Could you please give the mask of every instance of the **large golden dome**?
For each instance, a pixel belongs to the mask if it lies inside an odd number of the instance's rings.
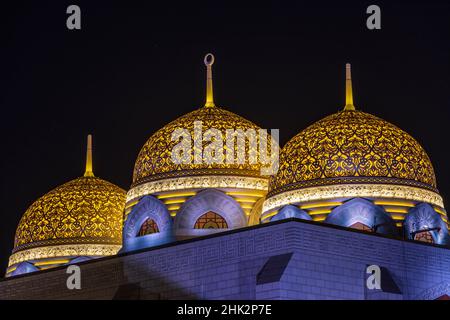
[[[136,160],[133,175],[133,183],[127,194],[127,202],[125,210],[125,221],[136,204],[146,195],[151,195],[163,200],[172,216],[176,216],[183,203],[195,195],[201,190],[213,188],[237,198],[243,205],[243,209],[248,216],[252,213],[253,204],[267,194],[270,171],[273,167],[273,162],[268,163],[274,154],[275,139],[270,139],[270,135],[263,131],[255,124],[232,112],[226,110],[215,105],[213,97],[212,72],[212,66],[214,59],[213,54],[207,54],[204,60],[206,67],[206,101],[204,106],[182,116],[166,125],[151,136],[143,146]],[[175,160],[182,153],[182,161]]]
[[[88,162],[86,172],[84,176],[68,182],[52,190],[40,198],[31,205],[20,220],[16,233],[13,254],[10,258],[10,265],[25,261],[64,256],[102,256],[116,254],[121,247],[123,214],[126,196],[126,192],[114,184],[94,176],[91,169],[90,151],[88,151]]]
[[[227,162],[208,164],[204,161],[198,164],[194,164],[194,147],[192,150],[191,158],[192,160],[190,164],[175,164],[172,159],[172,150],[179,141],[172,141],[172,133],[177,129],[187,129],[193,138],[194,134],[194,122],[201,121],[204,132],[214,127],[219,130],[225,139],[226,134],[226,130],[232,129],[234,130],[241,129],[245,132],[248,129],[253,129],[258,133],[259,127],[253,123],[227,110],[217,107],[209,107],[205,106],[180,117],[166,125],[151,136],[142,148],[136,160],[133,177],[133,185],[137,185],[149,181],[172,177],[211,174],[218,175],[222,174],[233,175],[260,176],[260,164],[251,164],[247,161],[242,164],[227,164]],[[224,144],[224,153],[227,147]],[[203,147],[209,143],[204,142]]]
[[[292,138],[280,151],[279,171],[270,178],[268,195],[263,207],[264,219],[276,214],[277,210],[288,204],[294,204],[311,211],[315,218],[323,220],[332,209],[349,199],[359,197],[376,201],[387,205],[386,210],[394,213],[399,220],[403,219],[408,207],[424,202],[434,205],[440,212],[444,212],[443,201],[437,190],[434,170],[428,155],[418,142],[407,133],[389,122],[367,113],[354,109],[350,65],[346,65],[346,104],[343,110],[319,120]]]
[[[435,190],[436,186],[436,181],[432,165],[428,156],[419,143],[407,133],[390,123],[370,114],[355,110],[344,110],[326,117],[310,126],[291,139],[282,149],[280,156],[280,167],[278,173],[271,179],[269,193],[272,194],[291,189],[314,186],[347,183],[376,183],[399,184],[420,187]]]
[[[207,68],[207,79],[206,102],[204,106],[180,117],[166,125],[151,136],[142,148],[135,163],[132,186],[127,195],[127,203],[135,203],[136,200],[145,195],[177,190],[212,188],[238,188],[259,190],[267,192],[269,176],[262,173],[267,167],[261,159],[260,150],[257,146],[260,138],[258,126],[242,117],[215,105],[213,98],[212,73],[213,55],[208,54],[205,58],[205,64]],[[180,144],[180,139],[173,139],[173,133],[183,131],[190,139],[190,148],[186,153],[185,162],[174,161],[172,152],[176,146]],[[220,161],[208,161],[204,151],[209,148],[218,135],[221,141],[219,149],[214,149],[214,154],[220,153]],[[232,147],[227,147],[226,140],[230,133],[235,139]],[[245,135],[244,144],[238,142],[237,134]],[[255,134],[254,144],[250,145],[250,139],[247,134]],[[238,159],[241,150],[245,152],[245,160]],[[233,155],[233,161],[228,161],[228,154]],[[267,150],[269,153],[271,145],[267,145]],[[250,153],[252,158],[257,161],[250,161]],[[207,140],[206,136],[211,136]],[[245,151],[240,149],[245,147]],[[232,152],[228,151],[233,148]]]

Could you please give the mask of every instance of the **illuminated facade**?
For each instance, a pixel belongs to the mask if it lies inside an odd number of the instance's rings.
[[[282,149],[280,155],[280,168],[276,175],[271,177],[268,196],[264,204],[261,219],[264,223],[278,218],[286,206],[293,207],[304,216],[308,215],[312,220],[395,236],[441,244],[449,244],[448,220],[443,201],[436,188],[436,180],[430,159],[419,143],[408,134],[397,127],[375,116],[356,110],[353,101],[350,64],[346,71],[346,104],[343,110],[327,117],[313,124],[292,138]]]
[[[231,112],[216,106],[213,99],[212,68],[214,57],[210,54],[205,57],[205,64],[207,68],[207,88],[205,105],[171,122],[153,134],[143,146],[136,160],[131,188],[128,192],[125,213],[122,253],[124,252],[197,236],[209,234],[259,223],[263,201],[268,189],[268,175],[261,175],[261,166],[259,162],[252,164],[248,161],[241,163],[208,163],[203,153],[200,159],[196,159],[196,151],[203,150],[210,142],[204,140],[198,145],[194,143],[187,163],[175,164],[172,158],[172,151],[179,142],[171,137],[176,129],[186,129],[193,138],[196,134],[196,122],[201,124],[205,131],[217,129],[224,138],[229,130],[247,132],[248,129],[258,131],[259,127],[251,122]],[[154,219],[160,231],[144,237],[136,237],[142,222],[150,218]],[[216,223],[202,223],[208,213],[214,215]],[[237,142],[231,151],[237,155],[239,146]],[[155,207],[155,210],[142,210],[143,206]],[[223,154],[228,153],[227,146],[223,144]],[[243,147],[249,149],[249,140]],[[162,224],[170,224],[167,229]]]
[[[196,161],[196,148],[204,149],[209,141],[195,145],[187,163],[175,164],[171,154],[177,143],[172,137],[172,133],[179,128],[186,129],[194,137],[197,120],[207,130],[215,128],[225,137],[227,130],[260,130],[257,125],[233,113],[215,105],[213,97],[212,74],[213,55],[208,55],[204,58],[207,69],[206,102],[204,106],[178,118],[152,134],[140,151],[134,166],[132,186],[127,193],[118,187],[94,176],[92,172],[91,141],[89,137],[86,171],[84,176],[58,187],[35,202],[24,214],[17,229],[14,249],[10,259],[7,277],[120,253],[124,255],[173,242],[261,224],[294,218],[312,223],[325,222],[324,231],[331,225],[359,230],[367,234],[374,233],[397,239],[404,239],[445,246],[450,244],[447,214],[437,188],[433,167],[427,154],[417,141],[399,128],[377,117],[358,110],[354,107],[350,68],[347,64],[346,85],[346,104],[344,109],[313,124],[294,137],[281,149],[278,172],[274,176],[261,175],[261,164],[231,163],[209,164],[205,161]],[[233,154],[238,152],[238,146],[234,145]],[[224,144],[223,152],[231,152]]]
[[[10,257],[6,276],[11,276],[50,268],[115,254],[120,250],[122,241],[122,217],[125,200],[125,191],[111,183],[94,176],[92,169],[92,141],[90,135],[88,141],[86,167],[85,175],[68,182],[56,188],[37,200],[30,206],[21,219],[16,231],[13,253]]]

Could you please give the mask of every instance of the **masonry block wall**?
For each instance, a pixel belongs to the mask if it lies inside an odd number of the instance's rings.
[[[81,290],[68,290],[66,284],[68,276],[65,267],[7,279],[0,280],[0,299],[435,299],[450,294],[450,249],[392,239],[312,222],[290,219],[273,223],[252,227],[127,254],[81,263]],[[384,269],[393,284],[399,291],[382,289],[369,291],[366,287],[366,267],[375,264]]]

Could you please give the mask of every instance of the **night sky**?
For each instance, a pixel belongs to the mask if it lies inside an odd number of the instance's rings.
[[[268,129],[279,128],[282,144],[310,124],[343,108],[345,92],[345,62],[352,64],[354,94],[356,107],[393,123],[409,133],[421,143],[433,161],[439,189],[448,208],[450,204],[449,128],[450,122],[450,5],[448,1],[365,2],[321,1],[317,4],[276,1],[263,5],[213,1],[185,1],[180,5],[173,2],[162,5],[155,2],[109,1],[15,1],[14,6],[2,4],[1,14],[0,79],[1,135],[2,139],[1,170],[0,274],[4,273],[13,245],[15,229],[21,216],[32,202],[56,186],[82,175],[84,171],[86,135],[92,132],[94,141],[94,174],[129,190],[135,160],[140,149],[153,132],[177,117],[203,105],[205,92],[205,69],[202,57],[211,51],[216,58],[213,70],[216,103]],[[66,28],[66,7],[71,4],[80,5],[82,13],[82,29],[74,32]],[[381,6],[382,29],[371,31],[366,28],[366,9],[371,3]]]

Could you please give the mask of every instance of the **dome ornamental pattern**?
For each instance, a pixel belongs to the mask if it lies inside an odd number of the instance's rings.
[[[244,163],[226,161],[225,156],[229,151],[225,142],[231,131],[236,142],[236,133],[240,132],[244,134],[254,131],[257,145],[259,140],[259,127],[250,121],[229,111],[216,106],[213,99],[212,68],[215,57],[211,54],[206,54],[204,61],[207,69],[206,94],[206,101],[204,106],[180,117],[166,125],[151,136],[142,148],[136,160],[133,175],[133,187],[147,182],[170,178],[193,176],[216,175],[261,177],[261,160],[259,148],[253,149],[256,154],[256,162],[249,161],[247,154]],[[176,130],[187,130],[191,138],[191,150],[189,159],[186,163],[176,164],[172,158],[172,151],[180,141],[171,137]],[[218,161],[213,163],[206,161],[204,155],[197,159],[195,155],[200,154],[212,142],[205,138],[206,134],[216,132],[220,133],[222,140],[223,161]],[[233,160],[239,152],[244,153],[250,149],[249,139],[245,139],[245,145],[233,142]],[[268,180],[268,176],[263,176],[264,180]],[[244,146],[246,150],[241,150]]]
[[[24,214],[17,229],[15,238],[14,251],[35,246],[74,243],[103,243],[121,245],[122,215],[125,202],[125,191],[111,183],[96,177],[80,177],[56,188],[34,202]]]
[[[290,140],[283,148],[280,155],[280,168],[277,174],[271,179],[269,193],[273,194],[286,190],[304,187],[345,183],[376,183],[401,184],[426,188],[434,191],[436,187],[436,180],[431,162],[424,150],[417,141],[408,134],[390,123],[370,114],[354,110],[344,110],[329,116],[313,124]]]
[[[259,127],[253,123],[227,110],[217,107],[207,107],[205,106],[180,117],[159,130],[149,138],[142,148],[136,160],[133,177],[133,186],[144,182],[166,178],[181,176],[212,174],[217,175],[224,174],[233,175],[260,176],[260,163],[250,164],[248,160],[241,164],[235,163],[227,165],[226,161],[219,163],[208,164],[204,161],[198,164],[194,163],[194,147],[192,148],[191,159],[191,163],[185,164],[175,164],[172,159],[172,151],[178,141],[171,141],[172,133],[177,129],[187,129],[194,138],[194,122],[199,121],[202,125],[204,131],[214,128],[219,130],[225,140],[227,130],[242,130],[245,132],[249,129],[253,129],[258,133]],[[203,148],[210,142],[203,142]],[[235,144],[235,155],[237,152],[237,144]],[[226,149],[226,145],[224,145],[224,154]]]
[[[268,195],[263,205],[261,221],[266,222],[286,206],[291,205],[307,211],[315,221],[325,221],[353,199],[368,200],[372,206],[382,207],[390,216],[397,227],[401,227],[403,221],[410,209],[421,203],[428,203],[447,222],[443,200],[438,192],[434,170],[428,155],[419,143],[410,135],[396,126],[375,116],[358,110],[354,107],[350,64],[346,65],[346,103],[343,110],[328,116],[314,123],[292,138],[280,151],[280,164],[278,172],[270,178]]]
[[[121,247],[123,214],[126,198],[126,192],[114,184],[94,176],[92,169],[92,158],[91,135],[88,140],[86,168],[85,175],[55,188],[37,200],[30,206],[22,217],[16,230],[13,253],[10,257],[8,273],[13,271],[15,265],[26,261],[32,263],[36,266],[53,266],[68,263],[74,258],[79,257],[89,258],[116,254]]]
[[[279,147],[268,133],[252,122],[234,113],[217,106],[213,100],[212,66],[214,59],[213,54],[206,54],[204,61],[206,68],[206,100],[204,106],[186,114],[169,123],[157,131],[149,138],[141,149],[135,162],[132,185],[127,194],[127,203],[125,211],[125,219],[133,206],[143,197],[149,195],[166,196],[161,193],[172,193],[189,194],[207,188],[232,189],[248,190],[266,195],[268,189],[269,175],[265,173],[266,169],[272,167],[275,154],[272,149]],[[180,153],[184,156],[182,161],[173,161]],[[171,206],[177,208],[170,213],[174,216],[178,206]],[[177,200],[169,198],[169,202]]]
[[[278,145],[275,138],[252,122],[215,104],[213,95],[212,66],[215,57],[211,54],[206,54],[204,61],[206,68],[206,100],[203,106],[176,119],[152,134],[141,149],[135,162],[132,185],[127,194],[124,219],[123,252],[183,239],[208,234],[215,231],[204,226],[209,224],[202,223],[196,224],[196,220],[188,225],[178,223],[186,215],[190,216],[199,214],[196,219],[205,214],[207,219],[219,220],[223,217],[227,223],[217,223],[225,229],[230,229],[258,223],[264,198],[267,194],[270,170],[274,167],[274,156],[278,161]],[[155,221],[161,231],[173,219],[173,226],[162,232],[140,238],[136,236],[144,218],[150,217]],[[158,203],[157,215],[143,209],[146,202]],[[224,212],[223,203],[232,203],[235,210]],[[194,203],[202,203],[195,208],[200,212],[185,210]],[[223,198],[228,199],[215,206],[214,211],[210,206]],[[202,202],[207,193],[210,200]],[[235,218],[239,218],[239,223],[231,223]],[[214,218],[217,213],[222,217]]]

